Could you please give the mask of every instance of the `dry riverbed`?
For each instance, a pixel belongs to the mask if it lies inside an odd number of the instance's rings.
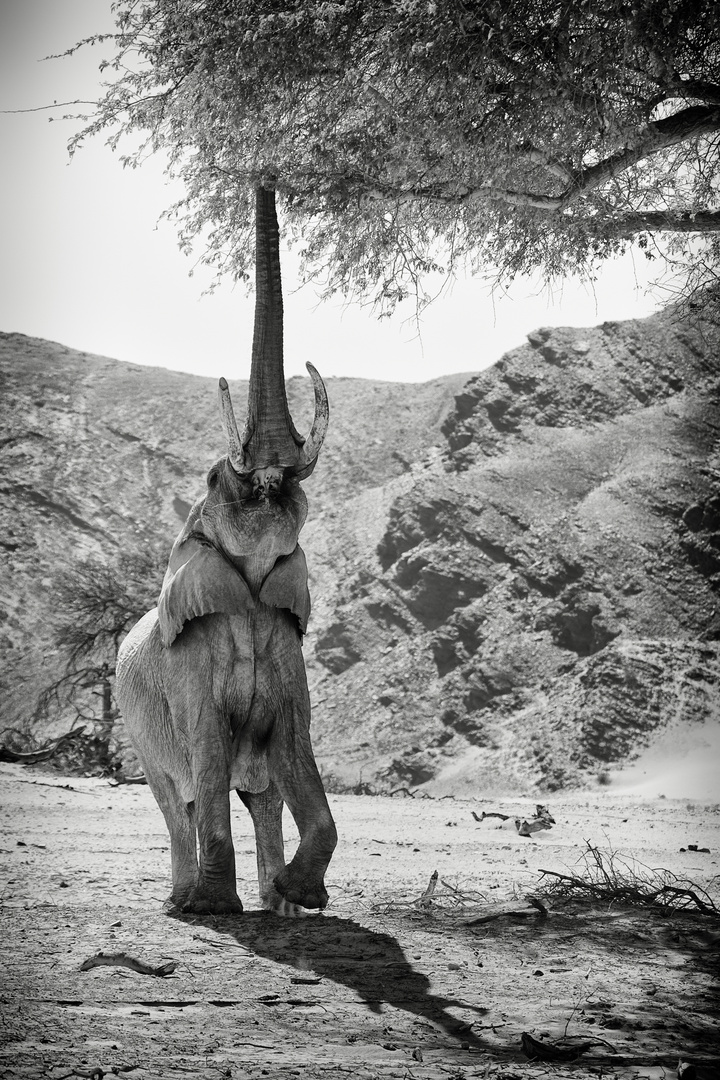
[[[581,1076],[661,1077],[674,1074],[679,1058],[707,1064],[719,1060],[718,921],[695,914],[662,914],[604,902],[546,901],[547,913],[505,914],[482,922],[548,881],[537,872],[582,873],[587,842],[643,868],[664,868],[717,894],[720,806],[700,800],[620,795],[611,789],[549,799],[555,826],[525,838],[518,835],[513,817],[533,817],[531,799],[455,800],[330,796],[341,839],[327,879],[331,903],[324,914],[294,922],[257,911],[254,845],[250,821],[238,799],[233,810],[240,894],[247,910],[241,918],[166,917],[161,906],[169,891],[169,849],[163,821],[147,787],[111,787],[106,780],[61,777],[14,765],[2,765],[2,1044],[0,1074],[12,1077],[94,1076],[250,1078],[265,1076],[434,1078]],[[574,1063],[530,1062],[520,1046],[523,1032],[544,1043],[570,1037],[579,1054]],[[140,962],[136,966],[84,964],[100,953]],[[427,906],[417,903],[437,869],[436,899]],[[288,822],[288,851],[293,851],[297,833]],[[511,815],[477,821],[484,810]]]

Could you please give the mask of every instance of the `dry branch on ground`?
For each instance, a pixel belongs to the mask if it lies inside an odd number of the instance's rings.
[[[579,874],[566,874],[544,869],[538,870],[542,876],[555,879],[544,886],[543,896],[556,898],[581,897],[619,904],[655,907],[666,910],[696,910],[707,916],[720,917],[720,909],[708,891],[688,880],[678,877],[668,869],[646,867],[634,860],[628,860],[614,851],[603,851],[586,840],[587,847],[582,859],[582,865]]]

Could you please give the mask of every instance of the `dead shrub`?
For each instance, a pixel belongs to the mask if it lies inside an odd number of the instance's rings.
[[[704,888],[689,880],[681,878],[666,868],[651,868],[611,850],[603,851],[586,840],[586,850],[579,861],[579,868],[577,874],[566,874],[540,869],[539,873],[552,881],[543,882],[540,895],[549,900],[577,898],[619,905],[648,907],[667,912],[692,910],[711,917],[720,918],[720,910],[715,900]]]

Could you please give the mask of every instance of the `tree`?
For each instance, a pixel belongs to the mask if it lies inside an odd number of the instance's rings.
[[[117,653],[122,640],[137,620],[156,603],[164,568],[159,553],[151,548],[138,553],[122,554],[114,565],[94,559],[86,559],[59,574],[54,587],[55,602],[64,615],[55,632],[55,642],[62,656],[62,675],[44,688],[39,700],[38,715],[46,714],[53,709],[72,709],[77,719],[99,724],[100,736],[107,740],[118,714],[114,699],[114,682]]]
[[[106,132],[114,146],[122,136],[142,134],[141,144],[123,159],[136,166],[149,151],[167,151],[170,171],[183,179],[187,196],[169,211],[178,218],[184,247],[203,237],[207,263],[246,280],[254,252],[250,238],[254,185],[271,176],[284,200],[286,230],[301,240],[305,274],[322,281],[326,294],[339,290],[373,298],[385,310],[421,286],[429,271],[450,271],[463,261],[504,281],[540,269],[547,279],[573,272],[590,272],[634,239],[651,254],[655,236],[662,236],[668,256],[693,262],[689,289],[716,280],[720,245],[720,210],[717,197],[720,136],[720,6],[696,0],[367,0],[117,0],[116,54],[104,67],[115,75],[71,148],[93,133]]]

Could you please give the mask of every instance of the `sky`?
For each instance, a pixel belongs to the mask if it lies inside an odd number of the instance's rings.
[[[138,170],[125,169],[100,137],[90,142],[70,162],[66,146],[77,124],[60,118],[66,109],[44,107],[76,99],[94,101],[101,93],[100,63],[110,48],[99,44],[62,59],[44,60],[91,34],[114,29],[109,0],[0,0],[0,143],[3,155],[0,184],[0,329],[53,340],[73,348],[133,363],[158,366],[213,377],[246,378],[249,372],[253,314],[253,296],[229,281],[209,296],[213,274],[180,252],[174,227],[158,218],[182,191],[164,178],[162,160],[152,158]],[[552,325],[592,326],[605,321],[645,317],[663,304],[662,294],[647,289],[654,268],[639,255],[628,255],[607,266],[593,288],[572,279],[549,295],[538,282],[522,280],[501,297],[479,278],[460,279],[425,311],[418,328],[409,309],[379,322],[368,308],[341,298],[321,303],[311,285],[299,288],[293,253],[283,251],[286,375],[304,374],[308,359],[326,376],[357,376],[395,381],[424,381],[447,373],[479,371],[522,342],[531,329]]]

